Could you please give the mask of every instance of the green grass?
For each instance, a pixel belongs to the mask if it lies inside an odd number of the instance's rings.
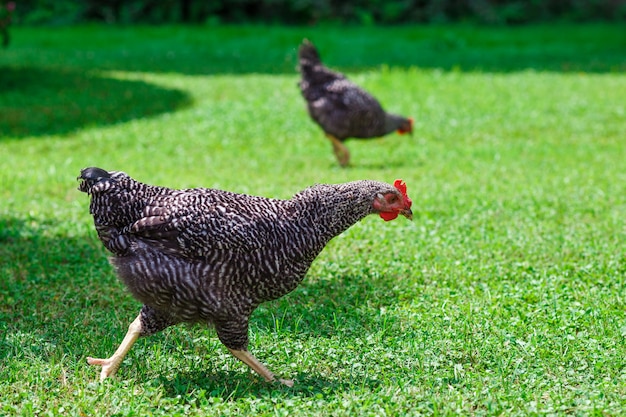
[[[626,145],[626,32],[619,26],[590,25],[516,28],[434,27],[366,28],[191,27],[141,27],[13,28],[13,45],[0,56],[0,415],[336,415],[623,415],[626,411]],[[251,350],[274,371],[297,382],[293,389],[265,384],[229,354],[210,329],[180,326],[136,343],[115,379],[97,383],[98,370],[86,365],[86,355],[111,355],[140,307],[116,279],[93,229],[86,196],[76,190],[79,168],[92,165],[123,170],[142,181],[174,187],[204,186],[285,198],[313,183],[369,178],[390,181],[403,177],[414,202],[415,220],[385,223],[372,215],[333,241],[314,263],[305,281],[294,293],[259,308],[251,319]],[[347,143],[353,154],[353,168],[338,169],[327,140],[308,118],[296,86],[295,47],[305,35],[319,44],[324,59],[376,94],[389,110],[415,117],[415,135]]]

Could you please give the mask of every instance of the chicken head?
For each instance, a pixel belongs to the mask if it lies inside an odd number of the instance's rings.
[[[412,200],[408,196],[406,190],[406,183],[402,180],[398,179],[393,183],[398,192],[391,192],[384,194],[379,194],[374,201],[373,206],[374,208],[385,221],[389,221],[398,217],[398,215],[402,215],[412,221],[412,212],[411,208],[412,204]]]

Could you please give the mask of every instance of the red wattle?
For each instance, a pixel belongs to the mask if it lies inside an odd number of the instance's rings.
[[[396,212],[381,212],[380,215],[381,218],[386,221],[390,221],[395,219],[398,217],[398,213]]]

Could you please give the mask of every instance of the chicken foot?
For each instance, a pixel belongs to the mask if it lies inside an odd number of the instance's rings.
[[[130,325],[128,331],[120,345],[113,355],[110,358],[104,359],[88,357],[87,360],[90,365],[97,365],[102,367],[100,379],[102,381],[115,375],[125,357],[141,334],[142,328],[140,313],[135,320]],[[277,380],[272,372],[247,350],[235,350],[229,348],[229,351],[236,357],[243,362],[269,382],[273,382]],[[291,388],[294,384],[292,380],[278,379],[279,382]]]
[[[247,365],[253,370],[263,377],[268,382],[273,382],[277,380],[272,372],[255,357],[247,350],[236,350],[228,348],[231,353],[236,357]],[[293,387],[294,383],[292,380],[278,379],[279,382],[289,387]]]
[[[333,148],[334,153],[341,167],[345,167],[349,164],[350,156],[349,150],[347,148],[341,141],[334,136],[330,134],[325,134],[331,141]]]
[[[139,314],[135,320],[130,325],[128,331],[120,345],[113,355],[107,359],[103,359],[88,357],[87,360],[90,365],[98,365],[102,367],[100,375],[100,381],[102,381],[108,377],[112,377],[119,368],[124,358],[139,337],[142,329],[141,318],[141,314]]]

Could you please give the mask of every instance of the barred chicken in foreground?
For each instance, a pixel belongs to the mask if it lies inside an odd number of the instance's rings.
[[[385,112],[378,101],[370,94],[350,81],[342,73],[331,71],[322,64],[318,51],[312,43],[305,39],[299,48],[299,70],[302,76],[299,86],[303,96],[307,102],[307,106],[310,117],[320,126],[332,143],[335,155],[340,165],[345,166],[349,165],[350,154],[343,142],[349,138],[358,138],[363,139],[380,137],[397,130],[399,134],[412,133],[413,119]]]
[[[102,366],[101,380],[115,374],[128,351],[139,337],[148,336],[180,322],[199,322],[213,325],[221,342],[238,358],[268,381],[276,381],[274,375],[248,351],[248,324],[251,313],[260,303],[278,298],[294,290],[304,277],[312,262],[330,240],[369,214],[377,213],[386,221],[394,219],[400,214],[412,220],[411,203],[404,182],[397,180],[394,185],[366,180],[332,185],[320,184],[303,190],[288,200],[272,199],[204,188],[178,190],[144,184],[121,172],[92,167],[81,170],[79,190],[91,196],[90,209],[99,238],[112,255],[111,261],[121,279],[135,297],[144,304],[116,352],[108,359],[87,358],[90,364]],[[293,386],[293,381],[280,379],[283,384]]]

